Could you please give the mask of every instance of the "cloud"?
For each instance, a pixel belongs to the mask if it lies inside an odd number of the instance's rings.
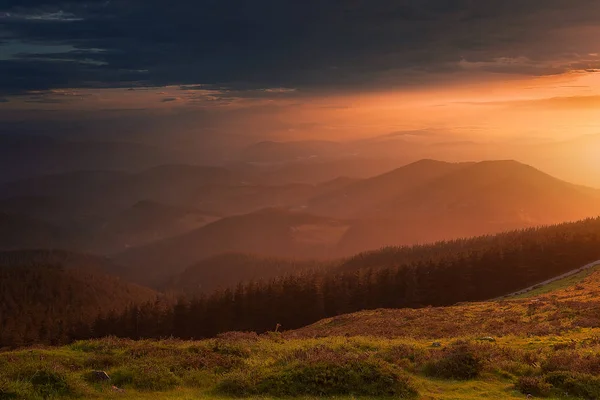
[[[486,1],[460,0],[355,0],[351,1],[293,0],[181,0],[174,2],[151,0],[92,1],[87,0],[6,0],[0,8],[0,39],[41,46],[69,46],[73,50],[60,53],[13,49],[13,60],[0,59],[0,92],[11,93],[29,90],[68,87],[189,86],[198,84],[240,91],[264,91],[269,95],[281,94],[275,88],[342,91],[369,88],[391,88],[465,79],[477,74],[496,74],[551,75],[573,70],[597,70],[600,63],[600,44],[588,38],[600,35],[600,3],[596,0],[494,0]]]
[[[583,109],[596,110],[600,109],[600,96],[569,96],[565,97],[556,97],[544,99],[521,101],[508,104],[513,107],[522,107],[546,109],[567,110]]]
[[[0,14],[0,19],[7,20],[45,21],[69,22],[74,21],[82,21],[83,19],[76,16],[74,14],[65,12],[61,10],[54,12],[35,12],[27,14],[16,13],[10,12],[4,12]]]
[[[470,102],[459,102],[455,104],[462,104],[476,106],[497,106],[523,110],[523,109],[564,110],[582,110],[587,109],[589,110],[600,109],[600,96],[596,95],[591,95],[587,96],[568,96],[544,98],[524,100],[494,101]]]

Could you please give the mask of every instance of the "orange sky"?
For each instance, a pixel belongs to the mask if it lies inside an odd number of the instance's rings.
[[[600,133],[600,73],[574,73],[538,78],[498,75],[491,75],[474,80],[439,87],[372,93],[367,92],[335,94],[321,93],[307,93],[290,89],[276,88],[243,92],[231,92],[215,90],[182,90],[179,86],[130,90],[124,89],[88,89],[56,90],[11,98],[9,102],[0,104],[0,109],[93,110],[151,109],[158,113],[184,109],[202,109],[224,114],[242,109],[253,110],[240,117],[244,122],[264,126],[266,135],[283,135],[290,139],[319,139],[336,140],[379,135],[401,130],[438,129],[448,131],[448,140],[469,138],[476,134],[478,140],[493,140],[515,137],[562,139],[579,135]],[[291,127],[285,132],[273,132],[271,126],[273,121],[283,122]]]

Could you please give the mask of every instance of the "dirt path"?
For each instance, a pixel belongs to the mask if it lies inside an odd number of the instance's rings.
[[[547,280],[536,284],[531,286],[509,294],[493,299],[493,301],[499,300],[521,295],[529,292],[538,288],[569,277],[577,274],[592,268],[596,266],[600,265],[600,260],[587,264],[579,268]]]

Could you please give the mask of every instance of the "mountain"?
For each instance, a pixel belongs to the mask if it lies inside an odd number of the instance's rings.
[[[76,245],[76,237],[72,232],[47,222],[26,216],[17,214],[0,213],[0,250],[9,250],[39,248],[69,248]]]
[[[156,299],[156,293],[149,289],[127,283],[105,272],[118,269],[106,259],[60,251],[18,251],[0,253],[0,323],[2,327],[0,334],[0,345],[36,343],[62,339],[77,334],[78,327],[88,325],[102,313],[120,312],[130,305],[150,301]]]
[[[168,205],[150,201],[141,201],[128,208],[110,217],[103,219],[97,224],[90,227],[87,235],[86,246],[100,253],[115,253],[131,247],[139,246],[191,231],[220,218],[196,209]]]
[[[245,148],[238,157],[239,161],[244,162],[248,162],[270,164],[311,159],[322,158],[337,157],[345,155],[345,151],[346,145],[341,143],[329,141],[299,141],[285,142],[265,141],[254,144]]]
[[[267,184],[257,171],[244,170],[234,171],[220,167],[181,165],[164,165],[135,173],[129,173],[110,171],[77,171],[63,174],[47,175],[10,182],[0,186],[0,211],[3,204],[12,209],[16,208],[14,202],[8,199],[37,199],[38,203],[44,198],[67,209],[70,215],[60,212],[61,220],[76,220],[88,222],[92,219],[100,219],[109,217],[130,207],[137,202],[146,200],[186,208],[202,209],[204,212],[215,215],[231,215],[247,213],[270,207],[300,206],[309,198],[329,190],[330,186],[307,184]],[[30,200],[32,206],[31,215],[37,215],[41,207]],[[22,204],[18,208],[24,214],[29,214]],[[334,185],[342,185],[344,181],[338,181]]]
[[[221,217],[251,213],[269,207],[301,208],[309,198],[345,186],[351,179],[338,179],[318,185],[308,184],[269,185],[258,183],[261,178],[253,177],[256,181],[247,181],[244,174],[217,167],[182,165],[165,165],[134,173],[111,171],[80,171],[29,178],[4,184],[0,188],[0,212],[24,219],[36,220],[40,224],[51,225],[77,238],[75,242],[58,242],[62,248],[99,254],[111,254],[196,229]],[[56,240],[31,242],[23,239],[23,235],[14,237],[9,248],[56,247]],[[24,220],[22,230],[34,222]]]
[[[298,274],[303,272],[321,270],[327,267],[327,263],[322,261],[306,261],[239,253],[226,253],[207,258],[187,268],[170,282],[167,289],[191,294],[210,293],[218,289],[232,288],[241,283],[265,280],[290,274]]]
[[[82,234],[90,236],[99,235],[113,226],[132,224],[137,219],[140,223],[140,230],[146,230],[142,221],[143,217],[134,215],[144,212],[151,220],[160,219],[157,223],[165,222],[170,217],[176,220],[167,223],[173,225],[180,224],[184,214],[199,213],[196,199],[197,193],[203,193],[208,185],[236,185],[240,183],[226,168],[180,165],[166,165],[135,173],[112,171],[76,171],[62,174],[46,175],[10,182],[0,186],[0,212],[24,215],[32,217],[70,229],[75,228]],[[203,210],[201,214],[208,215],[216,214]],[[99,227],[100,232],[94,232],[92,228]],[[150,204],[154,204],[154,210],[150,210]],[[84,250],[98,250],[92,247]],[[177,228],[178,234],[184,229]],[[193,228],[200,227],[197,223]],[[213,221],[212,217],[206,221]],[[144,204],[148,207],[139,207]]]
[[[319,217],[304,213],[287,211],[282,209],[266,209],[258,212],[225,218],[188,233],[144,246],[130,249],[116,256],[116,260],[130,266],[127,277],[143,284],[160,285],[168,277],[180,273],[187,267],[203,259],[220,253],[235,252],[252,253],[276,257],[307,258],[331,256],[334,248],[348,227],[348,222],[325,217]]]
[[[73,221],[74,207],[70,204],[66,204],[60,199],[49,196],[13,196],[15,197],[0,198],[0,213],[25,216],[41,221],[59,226],[69,225]]]
[[[336,179],[343,176],[355,179],[363,179],[372,177],[402,166],[413,159],[406,159],[402,157],[378,158],[353,155],[347,157],[328,159],[308,159],[290,162],[266,165],[250,163],[236,163],[229,165],[232,170],[250,174],[261,178],[263,183],[271,185],[279,185],[293,183],[318,184]]]
[[[178,157],[175,152],[156,147],[136,143],[118,142],[85,141],[65,140],[46,136],[36,135],[2,134],[0,138],[0,182],[6,182],[43,174],[55,174],[79,170],[137,170],[175,161]]]
[[[494,233],[517,228],[571,221],[600,215],[600,196],[598,191],[559,180],[529,166],[513,161],[487,161],[473,164],[460,164],[456,170],[443,174],[437,178],[418,184],[396,196],[376,198],[379,202],[361,210],[357,208],[351,209],[358,221],[348,231],[340,244],[340,252],[344,253],[393,245],[423,243],[452,238]],[[383,186],[381,192],[388,193]]]
[[[209,185],[227,185],[240,184],[242,180],[237,178],[228,170],[223,168],[206,166],[178,165],[173,164],[160,166],[134,173],[114,171],[90,170],[84,170],[58,174],[43,175],[11,182],[5,184],[0,187],[0,193],[3,197],[28,196],[52,196],[67,200],[75,197],[81,204],[88,200],[94,203],[123,204],[132,204],[140,200],[149,199],[166,202],[181,197],[188,198],[200,188]]]
[[[414,189],[446,174],[462,169],[469,165],[461,163],[455,164],[431,160],[422,160],[378,176],[360,181],[344,186],[339,189],[314,198],[309,201],[307,210],[314,213],[345,218],[361,218],[368,214],[372,214],[383,204],[410,192]]]
[[[475,164],[446,175],[417,188],[408,195],[398,197],[381,206],[376,212],[380,217],[395,214],[402,215],[404,209],[413,214],[422,210],[431,216],[432,211],[437,214],[436,218],[449,215],[450,219],[465,218],[491,223],[522,222],[534,224],[545,224],[596,216],[600,211],[600,193],[585,187],[581,187],[557,179],[530,166],[509,160],[510,161],[486,161]]]

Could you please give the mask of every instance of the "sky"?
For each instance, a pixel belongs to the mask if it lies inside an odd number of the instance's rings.
[[[0,122],[8,126],[52,120],[58,127],[75,120],[82,132],[95,129],[100,121],[108,126],[123,124],[131,128],[198,131],[203,138],[226,133],[281,140],[325,139],[340,140],[381,135],[402,131],[435,130],[442,141],[563,141],[600,133],[600,1],[592,0],[127,0],[5,0],[0,3]]]

